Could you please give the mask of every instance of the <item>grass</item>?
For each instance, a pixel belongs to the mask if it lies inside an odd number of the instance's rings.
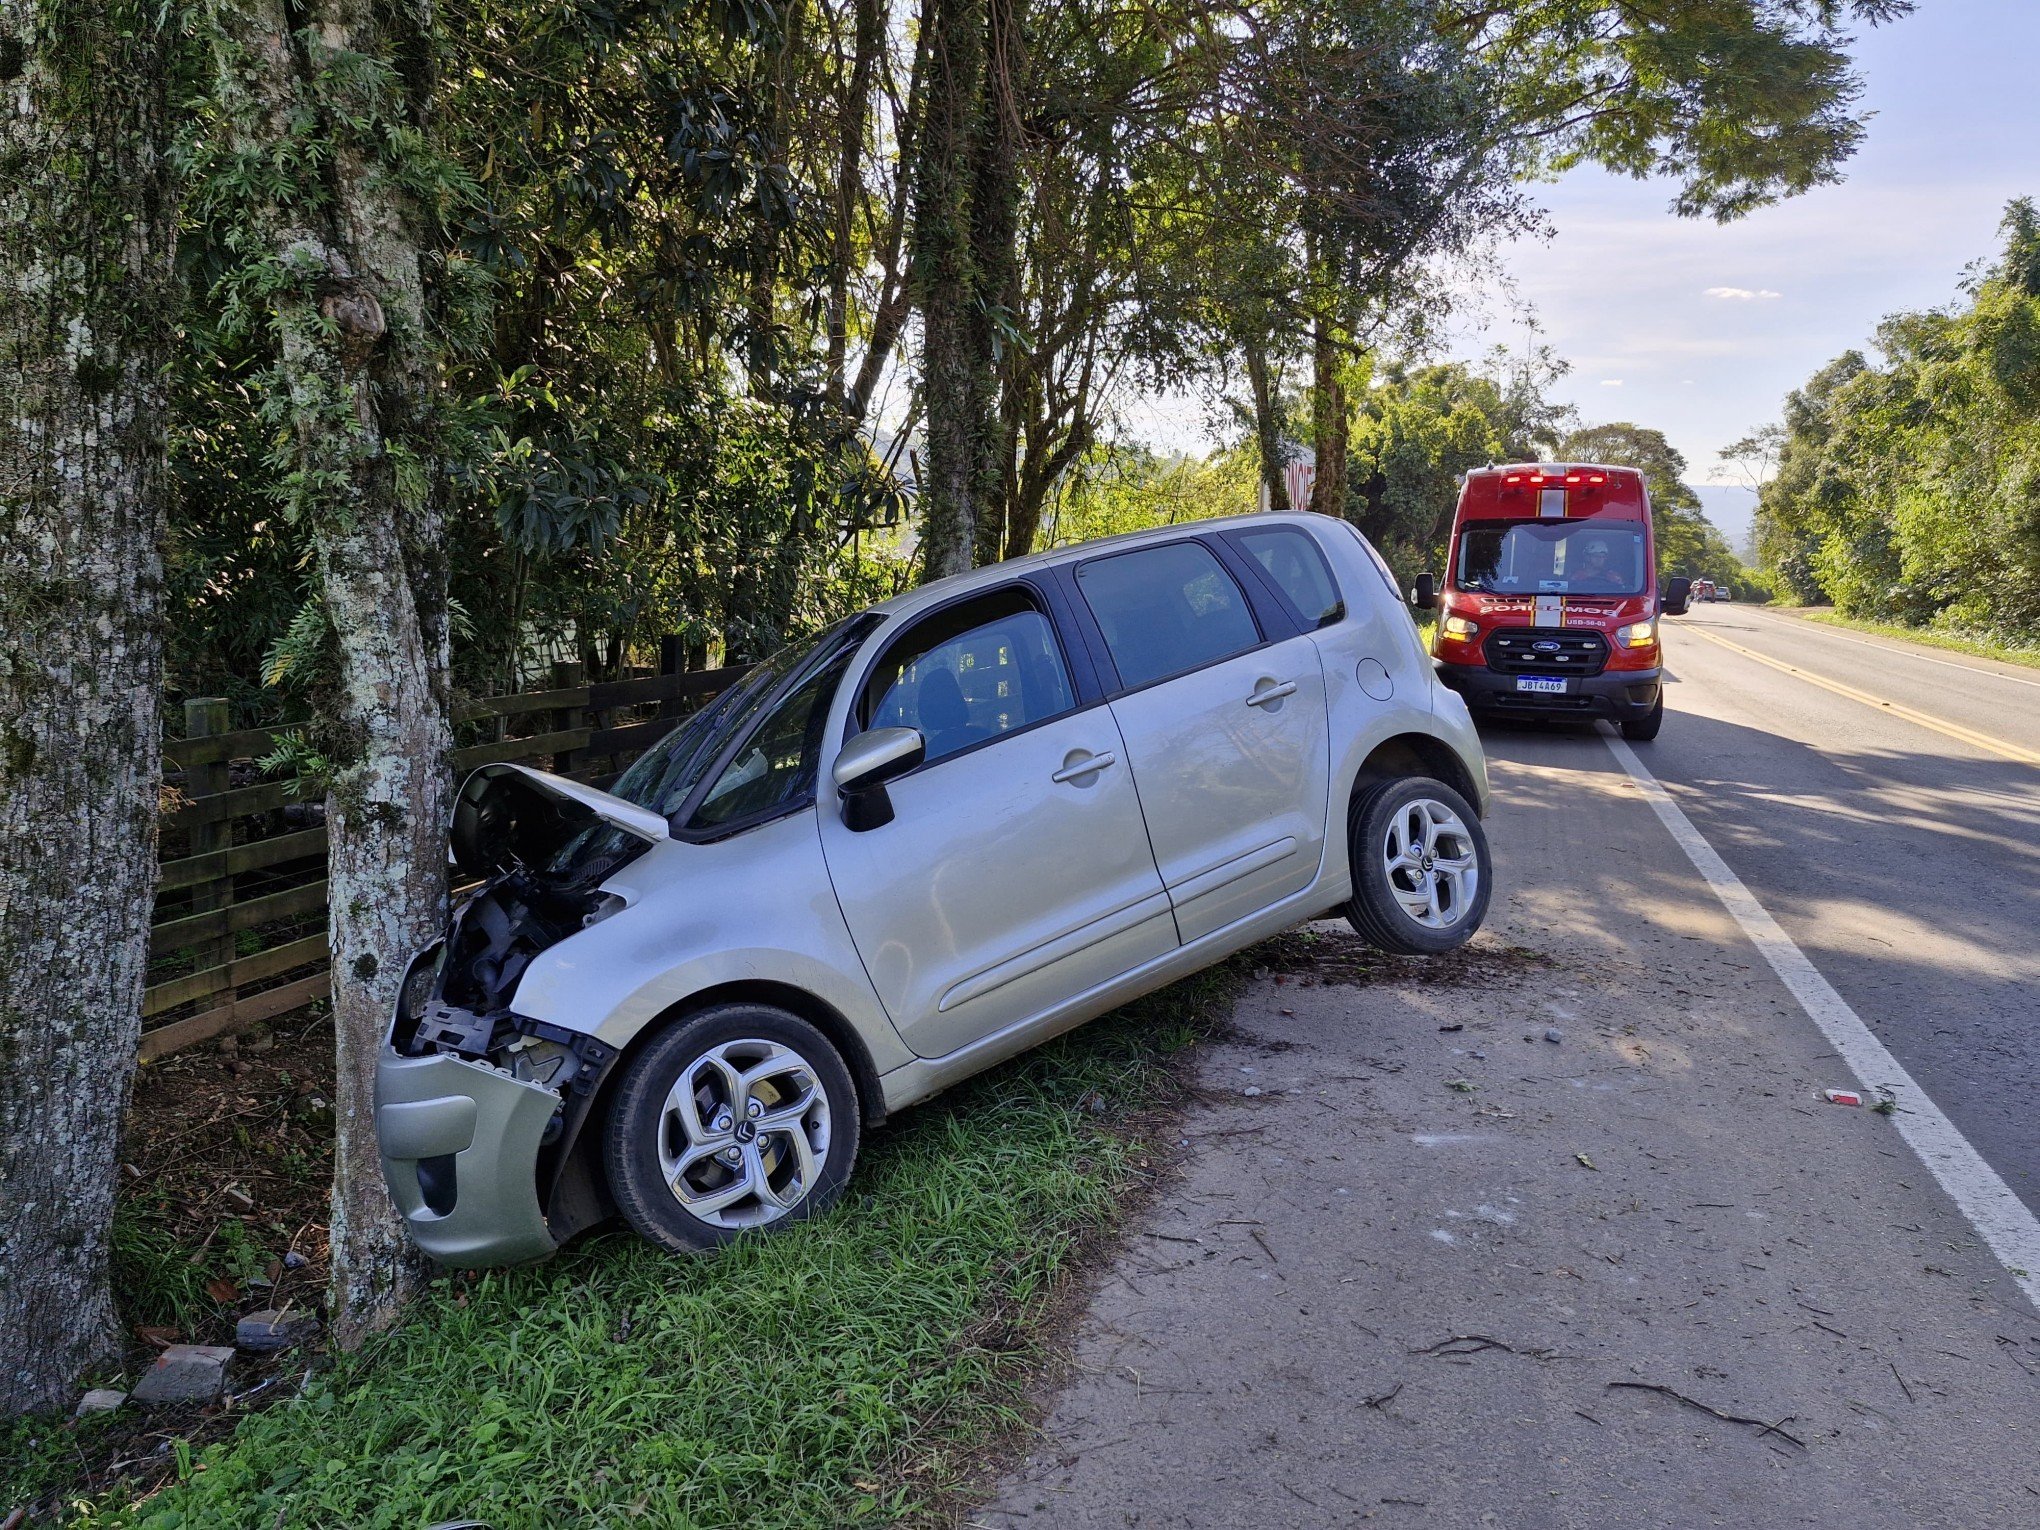
[[[1152,1176],[1158,1160],[1141,1138],[1142,1115],[1182,1097],[1173,1055],[1222,1022],[1245,963],[1239,959],[1120,1011],[910,1114],[869,1140],[848,1198],[827,1218],[704,1260],[673,1260],[626,1236],[606,1236],[538,1267],[438,1282],[397,1330],[318,1377],[300,1399],[245,1418],[232,1437],[179,1464],[179,1480],[140,1504],[106,1500],[69,1506],[77,1525],[411,1527],[473,1516],[497,1530],[572,1525],[797,1527],[931,1522],[995,1440],[1022,1418],[1037,1347],[1031,1340],[1062,1274]],[[71,1443],[0,1433],[0,1479],[42,1482]]]
[[[1847,617],[1825,608],[1786,608],[1790,613],[1810,621],[2002,662],[2040,669],[2040,648],[2007,644],[1982,637]]]

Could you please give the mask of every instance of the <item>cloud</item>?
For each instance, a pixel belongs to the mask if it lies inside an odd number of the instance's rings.
[[[1600,386],[1607,388],[1619,388],[1624,386],[1624,379],[1616,378],[1610,379],[1601,379]]]
[[[1754,289],[1725,286],[1716,286],[1705,289],[1704,295],[1714,299],[1746,302],[1756,300],[1771,300],[1780,298],[1783,294],[1773,289]]]

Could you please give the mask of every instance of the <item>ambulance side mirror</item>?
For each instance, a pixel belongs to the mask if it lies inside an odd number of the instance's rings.
[[[1661,610],[1663,614],[1677,616],[1687,614],[1692,580],[1686,576],[1675,576],[1667,581],[1661,599]]]
[[[1409,603],[1415,609],[1428,611],[1436,608],[1437,603],[1436,588],[1436,578],[1433,572],[1425,572],[1417,575],[1412,588],[1409,593]]]

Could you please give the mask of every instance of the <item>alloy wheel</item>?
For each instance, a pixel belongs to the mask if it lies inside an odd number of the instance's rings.
[[[789,1214],[813,1191],[828,1157],[831,1137],[830,1105],[815,1068],[795,1050],[780,1043],[753,1038],[717,1044],[684,1067],[668,1093],[658,1117],[660,1171],[682,1208],[712,1226],[734,1229],[764,1226]]]
[[[1381,849],[1389,887],[1405,913],[1426,928],[1442,930],[1455,926],[1473,905],[1479,886],[1479,866],[1474,842],[1464,822],[1452,808],[1435,799],[1419,798],[1401,807],[1387,825]]]

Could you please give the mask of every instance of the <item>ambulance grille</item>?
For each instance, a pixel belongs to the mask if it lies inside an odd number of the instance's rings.
[[[1577,629],[1512,628],[1491,632],[1485,640],[1484,653],[1489,670],[1502,674],[1596,675],[1605,667],[1608,651],[1605,638],[1598,631]]]

